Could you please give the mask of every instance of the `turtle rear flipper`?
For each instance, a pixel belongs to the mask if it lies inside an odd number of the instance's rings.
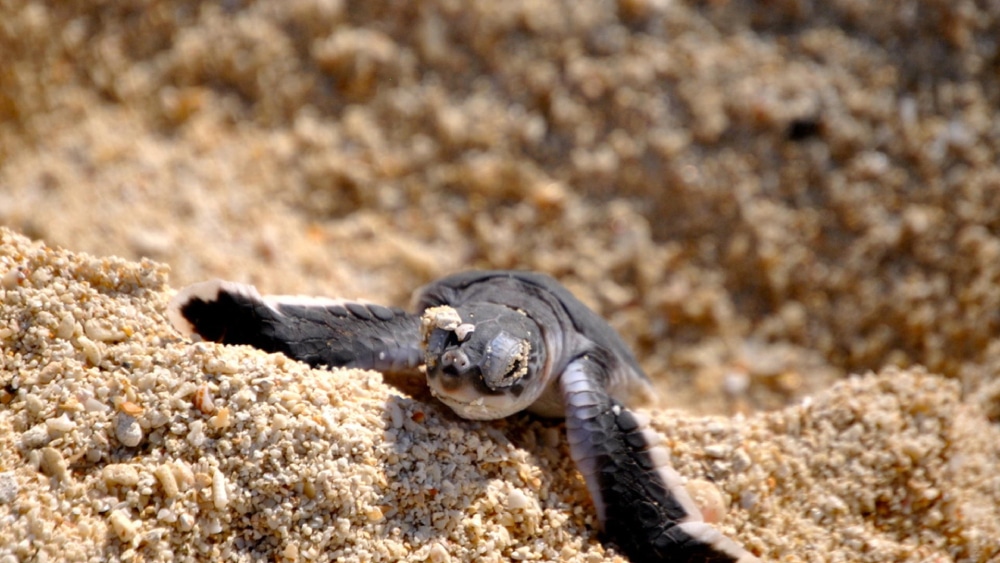
[[[559,380],[565,404],[568,438],[572,457],[583,475],[598,512],[599,520],[608,538],[622,549],[633,563],[653,561],[702,562],[733,562],[746,563],[758,561],[753,555],[706,523],[684,487],[681,478],[670,466],[668,453],[657,445],[658,438],[644,421],[610,396],[600,383],[606,380],[605,369],[596,358],[584,356],[571,362]]]
[[[176,329],[186,335],[197,335],[206,340],[235,345],[249,345],[267,352],[279,352],[315,367],[353,367],[390,372],[398,372],[415,368],[424,361],[420,341],[420,319],[400,309],[349,301],[288,296],[261,296],[253,286],[218,280],[212,280],[188,286],[179,292],[168,305],[168,316]]]

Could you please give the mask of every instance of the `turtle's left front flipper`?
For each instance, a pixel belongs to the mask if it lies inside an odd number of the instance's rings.
[[[606,369],[597,357],[584,356],[572,362],[563,373],[560,380],[566,411],[568,438],[572,456],[585,479],[606,535],[625,552],[633,563],[652,561],[750,563],[758,559],[707,523],[683,486],[682,479],[670,466],[668,452],[657,445],[658,437],[640,418],[608,395],[602,382],[607,381]]]
[[[261,296],[253,286],[219,280],[213,280],[192,285],[180,290],[168,305],[168,316],[176,329],[188,336],[198,335],[203,339],[227,344],[250,345],[267,352],[281,352],[294,359],[308,363],[312,366],[353,367],[389,372],[399,372],[415,368],[424,361],[420,340],[420,318],[399,309],[365,303],[333,299],[290,296]]]

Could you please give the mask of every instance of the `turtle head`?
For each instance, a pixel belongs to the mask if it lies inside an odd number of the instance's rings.
[[[542,390],[539,373],[545,362],[545,350],[539,326],[524,313],[504,306],[487,303],[475,303],[456,308],[445,306],[430,308],[423,314],[423,337],[428,383],[433,393],[464,418],[491,419],[504,417],[524,409],[535,400]]]

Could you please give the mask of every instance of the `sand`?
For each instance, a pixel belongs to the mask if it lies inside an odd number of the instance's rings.
[[[170,558],[251,557],[466,560],[482,556],[552,560],[604,558],[584,489],[567,461],[558,423],[521,418],[486,424],[458,420],[415,386],[387,387],[378,374],[312,372],[278,357],[184,342],[163,323],[162,308],[175,287],[216,276],[254,283],[264,292],[336,295],[404,305],[412,289],[444,273],[472,267],[537,269],[555,275],[619,329],[659,388],[653,421],[668,436],[678,470],[727,507],[721,526],[766,559],[796,561],[997,560],[997,431],[1000,418],[1000,227],[999,8],[976,2],[688,3],[675,1],[462,3],[442,0],[410,5],[312,0],[207,4],[192,2],[43,3],[0,1],[0,223],[60,251],[4,231],[0,493],[4,557],[27,558]]]
[[[465,422],[428,397],[414,398],[386,385],[379,374],[357,370],[312,370],[279,354],[181,340],[165,322],[166,267],[148,260],[138,263],[55,250],[5,230],[2,234],[0,332],[4,352],[0,420],[0,549],[2,560],[247,560],[261,557],[281,560],[412,561],[602,560],[609,555],[596,537],[594,509],[570,460],[560,424],[523,415],[492,423]],[[990,560],[1000,554],[1000,431],[977,402],[962,401],[958,383],[924,371],[890,368],[877,375],[850,378],[802,404],[750,417],[697,417],[678,411],[655,412],[654,427],[666,437],[675,463],[710,516],[764,559],[789,561]]]

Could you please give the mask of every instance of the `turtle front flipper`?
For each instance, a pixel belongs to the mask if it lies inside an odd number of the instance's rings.
[[[583,356],[569,364],[560,379],[566,414],[568,439],[572,456],[585,479],[607,537],[624,551],[633,563],[652,561],[700,562],[757,562],[755,557],[707,523],[683,486],[682,479],[670,465],[668,452],[657,445],[659,439],[643,420],[608,395],[601,382],[607,380],[605,369],[596,357]]]
[[[415,368],[423,362],[419,318],[400,309],[340,300],[286,296],[261,296],[253,286],[213,279],[183,288],[168,305],[168,316],[175,328],[187,336],[197,335],[206,340],[235,345],[249,345],[268,352],[280,352],[312,366],[351,367],[391,372],[397,372]]]

